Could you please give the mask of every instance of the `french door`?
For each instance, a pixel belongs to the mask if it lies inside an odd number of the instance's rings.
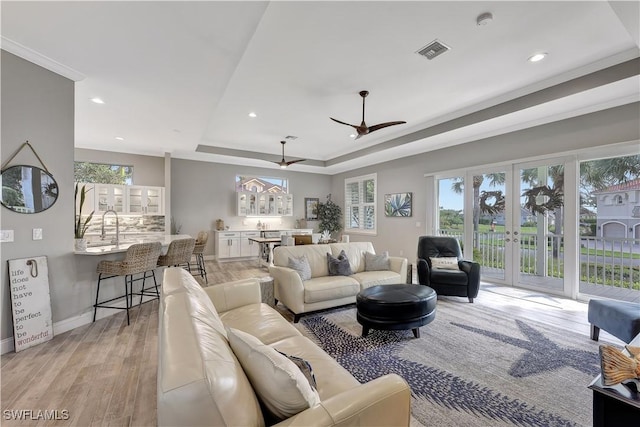
[[[463,175],[438,179],[439,233],[458,237],[464,249],[465,258],[475,260],[481,264],[481,274],[484,281],[542,290],[553,293],[564,293],[564,287],[564,165],[562,161],[546,161],[534,163],[523,163],[468,171]],[[452,227],[451,212],[457,210],[448,208],[448,200],[456,193],[464,195],[463,209],[457,211],[464,224],[456,229]]]

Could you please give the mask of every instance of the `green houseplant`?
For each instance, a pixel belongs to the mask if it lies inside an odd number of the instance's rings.
[[[317,210],[319,222],[319,230],[322,232],[328,232],[331,234],[341,231],[343,227],[342,222],[342,212],[340,206],[339,206],[331,200],[331,194],[328,194],[326,203],[318,203]]]
[[[74,200],[76,208],[74,226],[74,233],[76,250],[82,250],[86,249],[86,241],[84,236],[95,211],[93,211],[82,221],[82,212],[86,198],[86,195],[89,190],[86,189],[86,185],[82,185],[81,189],[76,182],[74,194]],[[78,203],[78,193],[80,193],[80,198]]]

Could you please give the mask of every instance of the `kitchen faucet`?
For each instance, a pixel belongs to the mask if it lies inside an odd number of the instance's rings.
[[[119,244],[119,221],[118,216],[116,211],[112,209],[109,209],[103,213],[102,218],[101,236],[101,240],[104,240],[106,236],[105,229],[105,215],[110,212],[114,214],[116,218],[116,237],[111,241],[117,245]]]

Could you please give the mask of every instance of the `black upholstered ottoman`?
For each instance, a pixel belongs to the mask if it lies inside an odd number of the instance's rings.
[[[362,337],[367,336],[370,329],[393,330],[412,329],[413,333],[417,339],[420,335],[419,328],[431,322],[435,318],[437,297],[436,293],[432,288],[421,285],[399,284],[380,285],[367,288],[358,293],[356,297],[357,320],[363,327]]]

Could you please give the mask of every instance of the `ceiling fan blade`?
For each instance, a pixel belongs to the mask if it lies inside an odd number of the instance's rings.
[[[370,133],[377,130],[387,127],[406,123],[406,121],[394,121],[392,122],[388,122],[375,125],[368,128]]]
[[[344,122],[338,120],[330,117],[330,119],[338,123],[352,127],[356,129],[359,127],[355,125],[354,125]]]
[[[285,162],[287,166],[295,163],[301,162],[307,160],[305,159],[300,159],[296,160]]]

